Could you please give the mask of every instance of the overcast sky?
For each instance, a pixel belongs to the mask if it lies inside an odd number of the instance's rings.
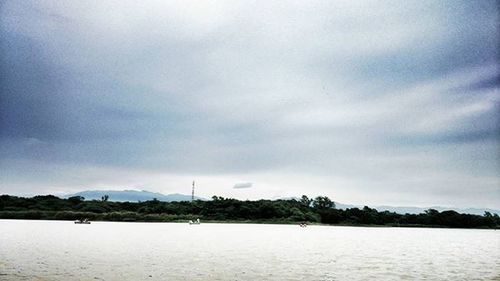
[[[192,179],[197,181],[197,195],[207,197],[216,194],[244,199],[326,195],[339,202],[374,205],[455,206],[500,207],[500,170],[499,159],[500,129],[499,52],[496,45],[499,39],[498,7],[494,1],[181,1],[2,1],[0,5],[0,91],[0,193],[23,195],[55,193],[60,194],[89,189],[143,189],[165,193],[190,193]]]

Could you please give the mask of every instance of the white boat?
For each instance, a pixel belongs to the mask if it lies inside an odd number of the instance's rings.
[[[191,225],[199,225],[200,223],[200,219],[199,218],[194,221],[190,220],[189,223]]]
[[[73,222],[76,224],[91,224],[91,222],[87,219],[83,219],[85,220],[77,220]]]

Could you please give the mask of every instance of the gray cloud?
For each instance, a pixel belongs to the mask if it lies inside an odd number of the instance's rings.
[[[233,187],[233,188],[238,189],[247,188],[251,188],[253,184],[250,182],[243,182],[241,183],[236,183]]]
[[[250,3],[169,1],[127,2],[57,2],[5,1],[1,7],[0,133],[0,193],[34,193],[102,186],[145,185],[158,191],[175,192],[184,190],[176,185],[194,178],[206,178],[207,193],[228,181],[231,186],[237,178],[252,178],[265,188],[251,189],[255,198],[316,193],[329,195],[339,201],[384,204],[392,201],[436,205],[479,205],[498,207],[500,196],[498,166],[499,115],[498,68],[498,13],[495,1],[423,1],[401,4],[390,2],[254,2]],[[79,169],[87,172],[72,179]]]

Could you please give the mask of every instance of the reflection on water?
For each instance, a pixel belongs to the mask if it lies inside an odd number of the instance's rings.
[[[89,225],[78,225],[68,221],[32,221],[0,220],[0,280],[375,280],[500,280],[500,231],[488,230],[435,229],[423,228],[383,228],[312,226],[304,228],[294,225],[210,224],[193,225],[169,223],[129,223],[95,222]]]

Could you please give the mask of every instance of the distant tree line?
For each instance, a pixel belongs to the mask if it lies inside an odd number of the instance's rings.
[[[294,223],[303,222],[348,225],[424,226],[463,228],[498,228],[500,224],[500,216],[487,212],[483,215],[461,214],[454,211],[439,211],[430,209],[420,214],[402,214],[386,211],[380,212],[367,206],[363,208],[335,209],[335,203],[326,196],[320,196],[313,199],[303,195],[300,199],[243,201],[215,196],[209,201],[198,200],[191,202],[162,202],[155,199],[142,202],[116,202],[108,201],[109,197],[105,196],[100,200],[85,201],[83,197],[76,196],[65,199],[50,195],[38,196],[28,198],[5,195],[0,195],[0,219],[30,219],[73,220],[85,218],[92,220],[127,221],[150,221],[154,222],[183,221],[198,218],[207,221],[263,222],[276,223]]]

